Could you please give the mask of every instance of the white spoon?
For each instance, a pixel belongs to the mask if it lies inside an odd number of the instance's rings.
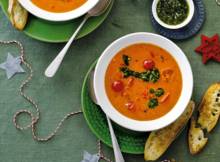
[[[45,72],[45,76],[49,77],[53,77],[57,71],[59,67],[62,62],[63,59],[72,43],[77,35],[81,29],[82,27],[88,19],[88,18],[92,17],[99,16],[105,12],[109,6],[111,4],[112,0],[99,0],[98,4],[88,12],[85,16],[83,20],[79,26],[71,37],[67,43],[64,47],[56,57],[47,68]]]
[[[118,142],[113,129],[111,122],[108,116],[106,114],[106,117],[109,129],[112,142],[113,149],[115,158],[115,162],[125,162],[125,161],[121,152]],[[94,73],[93,69],[90,73],[89,78],[89,88],[90,96],[94,103],[98,105],[99,105],[96,99],[96,97],[94,91],[93,85],[94,79]]]

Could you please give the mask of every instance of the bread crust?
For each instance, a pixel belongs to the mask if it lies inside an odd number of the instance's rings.
[[[28,16],[28,12],[21,6],[17,0],[9,0],[8,5],[9,3],[8,8],[8,12],[10,20],[12,24],[15,28],[19,30],[23,30],[25,26],[27,23]]]
[[[214,83],[216,84],[212,84],[205,93],[199,107],[199,115],[198,122],[201,126],[202,129],[206,129],[208,131],[206,132],[211,132],[213,130],[217,123],[220,115],[220,83]]]
[[[170,145],[181,132],[188,121],[191,117],[194,110],[195,105],[196,104],[192,101],[191,100],[183,114],[173,123],[170,125],[164,128],[150,133],[145,145],[144,157],[146,161],[153,161],[158,159],[167,149]]]
[[[188,139],[189,149],[191,154],[194,155],[198,153],[204,148],[208,141],[208,138],[205,137],[204,132],[201,127],[196,127],[196,121],[193,117],[191,120],[191,123],[188,135]]]

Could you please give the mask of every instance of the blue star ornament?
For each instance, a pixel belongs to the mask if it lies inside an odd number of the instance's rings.
[[[83,160],[80,162],[98,162],[100,158],[97,154],[91,155],[93,154],[91,154],[86,151],[84,151]]]
[[[9,53],[8,52],[7,60],[1,64],[0,63],[0,68],[6,71],[7,77],[9,79],[17,73],[23,73],[25,72],[23,68],[21,66],[21,58],[19,57],[14,57]]]

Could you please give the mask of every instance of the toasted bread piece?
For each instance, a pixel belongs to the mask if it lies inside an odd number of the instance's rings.
[[[191,125],[189,130],[188,139],[189,149],[191,154],[194,155],[200,152],[204,147],[208,141],[208,138],[204,137],[204,132],[201,127],[196,127],[196,122],[194,118],[192,118],[191,121]]]
[[[12,15],[13,7],[15,3],[14,2],[16,1],[12,0],[8,0],[8,12],[10,20],[13,26],[14,26],[14,20]]]
[[[196,104],[192,101],[191,100],[183,114],[173,123],[170,125],[164,128],[150,133],[145,145],[144,157],[146,161],[150,161],[157,160],[167,149],[170,145],[180,133],[183,129],[192,115],[195,105]]]
[[[215,127],[219,118],[220,112],[220,83],[215,83],[210,86],[206,92],[199,107],[199,114],[198,123],[201,125],[202,129],[206,129],[208,133],[209,132]]]
[[[28,16],[28,12],[21,6],[17,0],[9,0],[8,11],[9,17],[12,24],[15,28],[19,30],[23,30],[27,22]]]

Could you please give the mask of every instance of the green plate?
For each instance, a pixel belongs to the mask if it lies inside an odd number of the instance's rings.
[[[60,22],[58,23],[46,21],[38,18],[34,16],[30,15],[27,26],[25,27],[24,32],[24,33],[33,38],[41,41],[48,42],[56,43],[59,42],[65,42],[69,39],[72,34],[76,29],[80,23],[82,21],[83,17],[66,22]],[[102,15],[98,17],[90,18],[86,23],[80,32],[77,38],[81,38],[87,35],[93,31],[99,26],[102,24],[102,23],[107,17],[110,12],[114,2],[112,2],[107,11]],[[1,5],[4,12],[7,16],[8,17],[7,11],[8,5],[8,0],[0,0],[0,5]]]
[[[111,140],[105,115],[101,109],[97,105],[93,103],[89,95],[88,82],[88,77],[90,72],[95,66],[96,62],[94,63],[93,63],[85,77],[82,89],[81,98],[83,113],[85,118],[88,125],[92,131],[102,142],[111,147],[112,147],[111,142]],[[143,154],[144,150],[144,146],[148,135],[147,133],[143,133],[135,132],[128,130],[117,125],[114,125],[115,134],[116,134],[119,144],[121,148],[122,152],[133,154]]]

